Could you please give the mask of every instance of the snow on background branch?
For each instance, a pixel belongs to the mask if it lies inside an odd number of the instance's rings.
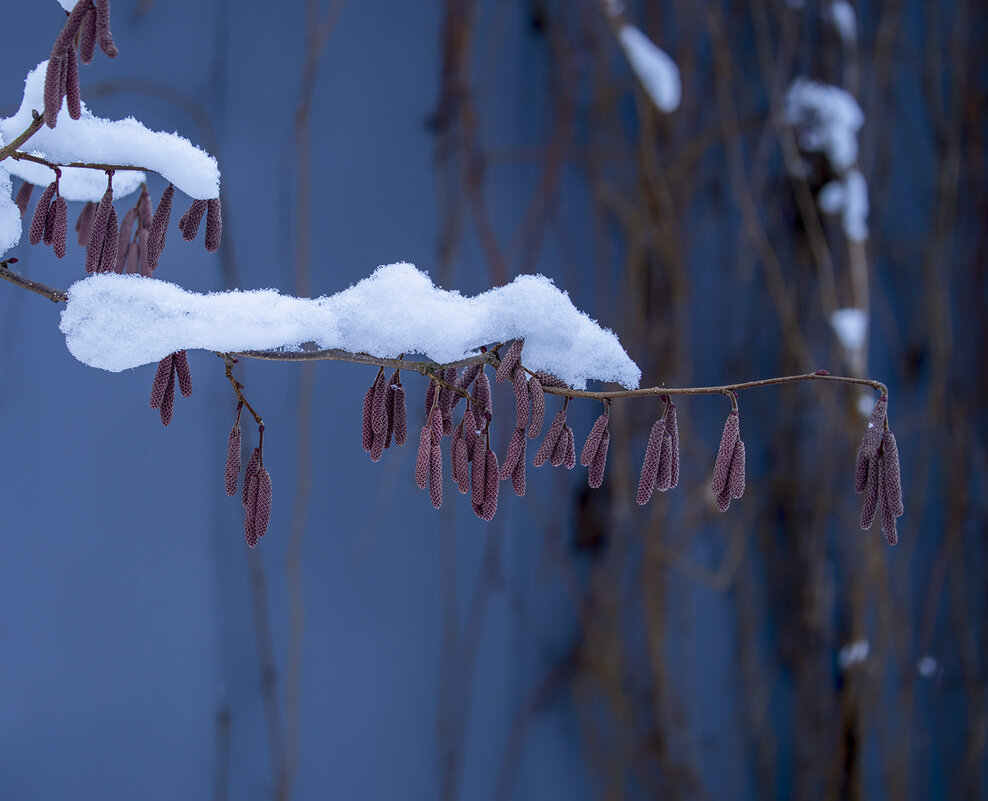
[[[158,361],[174,351],[198,348],[226,352],[279,348],[297,349],[303,343],[390,358],[404,354],[420,354],[441,364],[473,356],[482,345],[524,338],[526,368],[554,373],[573,388],[584,389],[588,380],[612,381],[636,389],[642,373],[610,330],[604,329],[574,306],[568,295],[543,276],[521,275],[509,284],[472,297],[437,288],[427,275],[406,262],[384,266],[352,287],[328,297],[304,299],[280,295],[276,290],[234,291],[204,295],[187,291],[176,285],[138,276],[98,275],[73,284],[60,326],[71,354],[85,364],[114,372]]]

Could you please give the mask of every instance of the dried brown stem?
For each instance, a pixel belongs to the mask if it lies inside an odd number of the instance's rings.
[[[154,172],[148,168],[138,166],[84,162],[56,163],[39,156],[14,150],[8,153],[6,148],[0,154],[6,153],[3,157],[9,156],[18,161],[23,160],[43,165],[53,169],[60,167],[70,167],[92,169],[102,171],[131,171]]]
[[[246,399],[242,391],[243,385],[234,378],[233,374],[233,370],[236,360],[230,353],[217,353],[215,354],[225,362],[225,373],[233,388],[238,400],[251,414],[259,427],[263,427],[263,421],[261,417]]]
[[[17,157],[15,154],[18,148],[34,135],[44,125],[44,116],[36,111],[33,112],[33,119],[27,129],[0,150],[0,162],[11,156]]]

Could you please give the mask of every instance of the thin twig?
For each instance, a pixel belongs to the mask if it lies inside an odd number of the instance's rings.
[[[65,303],[68,299],[67,293],[63,291],[29,279],[9,269],[9,263],[15,263],[16,259],[0,260],[0,277],[19,287],[23,288],[47,298],[54,303]]]
[[[233,388],[238,400],[251,414],[254,418],[256,423],[259,427],[263,427],[263,421],[261,417],[246,399],[242,392],[243,386],[240,382],[235,379],[233,375],[233,368],[236,363],[236,359],[229,353],[224,353],[216,352],[216,355],[225,362],[225,373]]]
[[[101,171],[130,171],[155,172],[151,169],[139,166],[82,162],[56,163],[36,155],[15,150],[6,155],[18,161],[30,161],[54,169],[58,167],[64,168],[69,167],[91,169]]]
[[[32,123],[21,134],[0,150],[0,162],[13,155],[21,145],[29,139],[41,128],[44,123],[44,115],[34,111]]]

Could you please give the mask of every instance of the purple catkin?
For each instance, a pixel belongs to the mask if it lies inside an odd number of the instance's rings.
[[[387,426],[384,444],[385,449],[390,448],[392,438],[394,431],[394,396],[397,371],[396,371],[386,385],[384,403],[385,413],[387,421]]]
[[[405,392],[403,386],[399,383],[395,388],[393,399],[393,418],[394,436],[395,444],[399,446],[404,446],[407,439],[407,420],[406,415]]]
[[[137,212],[139,228],[144,229],[149,229],[151,225],[153,213],[151,206],[150,197],[144,185],[137,204]]]
[[[577,462],[575,443],[575,436],[572,428],[567,425],[565,430],[565,434],[567,442],[566,451],[564,457],[564,465],[567,470],[571,470],[576,466]]]
[[[150,405],[152,409],[159,409],[162,404],[169,379],[173,371],[173,354],[170,354],[160,361],[154,378],[150,400]]]
[[[566,383],[557,377],[544,371],[536,371],[534,375],[539,378],[540,382],[543,387],[549,387],[562,389],[569,387]]]
[[[112,188],[108,187],[95,209],[91,223],[91,232],[87,243],[86,262],[86,273],[96,273],[100,268],[104,242],[106,237],[108,220],[113,198]]]
[[[436,383],[430,378],[425,397],[425,418],[427,422],[431,420],[431,413],[436,400]]]
[[[194,240],[197,234],[200,223],[208,205],[206,200],[198,199],[194,199],[192,204],[180,220],[179,226],[185,240],[190,241]]]
[[[472,461],[471,476],[471,505],[476,515],[482,517],[483,502],[486,491],[486,448],[479,443],[475,452],[475,456]]]
[[[59,258],[64,258],[66,251],[67,229],[67,204],[65,200],[62,196],[57,196],[53,205],[54,213],[52,243],[55,254]]]
[[[88,2],[77,2],[68,14],[64,25],[55,40],[52,50],[52,55],[68,54],[71,50],[73,42],[91,6]]]
[[[525,430],[522,428],[516,428],[509,443],[505,456],[500,466],[500,472],[499,477],[502,481],[508,479],[512,474],[519,459],[523,457],[526,445]]]
[[[187,353],[185,349],[174,352],[174,363],[179,386],[182,396],[189,397],[192,393],[192,382],[190,370],[187,357]]]
[[[160,413],[163,426],[168,426],[172,419],[174,407],[175,393],[175,373],[174,368],[170,373],[163,398],[161,404]]]
[[[443,435],[449,435],[452,433],[452,417],[451,415],[454,395],[456,394],[451,390],[444,387],[439,390],[439,397],[438,404],[442,417]],[[452,367],[446,369],[443,374],[443,379],[446,383],[451,385],[455,384],[457,371]]]
[[[88,201],[84,206],[79,215],[76,222],[75,229],[77,233],[77,241],[80,246],[87,247],[91,234],[94,214],[96,209],[96,202]]]
[[[138,229],[137,246],[134,252],[137,263],[136,269],[132,272],[138,272],[146,277],[151,277],[151,271],[148,265],[147,258],[148,230],[149,229],[142,227]],[[132,271],[128,266],[128,273]]]
[[[679,435],[677,413],[675,404],[670,401],[666,413],[666,427],[671,439],[671,450],[672,462],[669,489],[677,487],[679,482],[680,460]]]
[[[432,442],[431,425],[426,425],[422,428],[416,462],[415,473],[416,485],[421,489],[426,489],[427,485],[430,466],[430,458],[432,447]]]
[[[228,450],[225,468],[225,486],[226,494],[231,497],[236,494],[237,484],[241,466],[241,427],[235,422],[228,437]]]
[[[888,396],[883,394],[877,401],[865,433],[861,441],[860,450],[869,458],[877,454],[884,433],[887,413]]]
[[[257,476],[256,507],[254,521],[254,528],[258,539],[265,535],[269,525],[272,502],[272,485],[270,476],[265,467],[260,466]]]
[[[864,493],[867,485],[869,470],[871,461],[863,449],[859,447],[856,458],[855,474],[854,481],[854,491],[858,494]]]
[[[131,239],[131,234],[135,220],[137,216],[137,210],[135,206],[126,212],[121,223],[117,243],[117,251],[115,272],[122,273],[126,257],[126,251]]]
[[[661,492],[668,491],[671,487],[672,461],[673,461],[672,446],[672,439],[667,425],[665,433],[662,439],[655,485],[655,488]]]
[[[530,378],[528,382],[528,386],[532,407],[530,423],[528,433],[529,438],[535,439],[539,436],[544,420],[546,407],[545,396],[542,383],[536,374]]]
[[[488,424],[492,419],[492,415],[493,409],[490,382],[486,375],[486,371],[482,371],[475,380],[472,396],[478,408],[475,413],[483,416]]]
[[[727,487],[730,493],[732,499],[739,499],[743,496],[745,488],[745,447],[743,441],[739,440],[736,445],[733,453]]]
[[[375,462],[380,458],[384,445],[384,438],[387,432],[387,417],[385,406],[387,391],[386,379],[382,369],[378,373],[374,383],[371,410],[371,424],[374,437],[374,446],[372,446],[372,458]],[[377,450],[377,459],[373,459],[373,453]]]
[[[221,207],[219,198],[215,198],[207,201],[207,212],[206,221],[205,244],[206,250],[211,253],[216,252],[220,247],[222,232],[222,222]]]
[[[886,430],[883,437],[882,446],[884,466],[883,470],[889,502],[896,518],[904,514],[899,458],[896,440],[891,430]]]
[[[442,439],[443,435],[443,424],[441,412],[437,409],[433,409],[430,423],[433,440],[433,445],[438,446]]]
[[[524,497],[526,490],[526,459],[527,439],[525,438],[523,429],[519,429],[522,435],[520,439],[521,445],[521,452],[519,457],[511,474],[513,490],[518,497]]]
[[[53,244],[55,208],[54,203],[51,203],[48,208],[46,213],[43,237],[44,244],[49,245]]]
[[[113,58],[118,55],[118,51],[113,40],[110,29],[109,10],[109,4],[108,0],[93,0],[96,15],[95,22],[95,28],[97,41],[100,47],[108,57]]]
[[[516,404],[516,428],[522,430],[526,429],[530,421],[530,401],[528,383],[524,371],[518,368],[515,372],[513,380],[513,388]]]
[[[25,216],[28,205],[29,205],[31,196],[33,192],[34,185],[27,181],[23,181],[15,198],[15,204],[19,210],[21,218]]]
[[[598,488],[602,485],[605,471],[608,448],[609,448],[610,435],[609,431],[605,429],[602,436],[595,453],[593,461],[590,466],[588,477],[589,486],[594,489]]]
[[[375,383],[366,392],[363,404],[362,433],[362,447],[365,452],[370,452],[373,444],[372,409],[374,393],[376,385]]]
[[[564,425],[553,449],[550,458],[550,463],[552,467],[558,467],[562,465],[565,459],[568,446],[568,435],[567,433],[568,425]]]
[[[563,432],[566,422],[566,412],[564,408],[558,412],[549,428],[543,441],[534,458],[533,466],[539,467],[552,457]]]
[[[456,380],[455,385],[457,388],[468,392],[471,386],[479,374],[483,365],[479,364],[474,364],[466,367],[461,371]],[[456,393],[452,403],[452,408],[455,408],[463,396]]]
[[[715,495],[719,496],[727,484],[729,476],[731,461],[738,438],[739,430],[739,416],[737,411],[732,409],[727,418],[715,463],[711,487]]]
[[[50,128],[55,128],[62,98],[61,89],[61,76],[65,57],[75,57],[64,53],[56,54],[54,49],[47,66],[44,87],[44,118],[46,125]]]
[[[726,512],[730,506],[731,498],[729,489],[725,486],[721,492],[716,497],[716,504],[719,511]]]
[[[148,237],[148,264],[151,271],[156,269],[161,253],[165,246],[167,229],[169,223],[174,192],[174,187],[170,184],[162,194],[152,219]]]
[[[485,481],[485,490],[483,503],[480,516],[486,521],[492,520],[497,510],[498,504],[499,483],[498,476],[499,472],[496,454],[488,448],[486,452],[484,477]]]
[[[128,274],[137,274],[140,270],[140,247],[137,243],[132,243],[126,248],[125,261],[125,272]]]
[[[472,408],[468,407],[464,412],[460,427],[463,432],[463,436],[466,447],[467,457],[468,461],[472,461],[474,456],[474,445],[476,441],[476,423]]]
[[[877,456],[872,456],[869,461],[867,484],[865,491],[860,518],[860,527],[864,530],[870,529],[878,507],[881,485],[880,477],[881,463]]]
[[[106,224],[106,232],[103,243],[103,251],[100,259],[98,271],[106,273],[113,271],[116,264],[116,253],[118,241],[118,218],[116,210],[111,204]]]
[[[242,491],[242,504],[246,509],[248,506],[248,497],[250,478],[256,475],[260,462],[260,449],[256,446],[248,460],[245,470],[245,478]]]
[[[453,431],[450,446],[451,471],[450,473],[452,480],[459,485],[460,479],[460,465],[456,455],[457,447],[457,443],[463,440],[463,434],[461,426],[457,426]]]
[[[256,546],[258,541],[256,526],[257,495],[259,480],[257,470],[246,474],[244,485],[246,498],[245,505],[245,516],[244,527],[246,542],[251,549]]]
[[[452,471],[456,481],[460,494],[466,494],[470,492],[470,471],[467,452],[467,440],[461,433],[459,437],[454,440],[451,453]]]
[[[636,500],[639,505],[645,505],[649,501],[656,486],[660,456],[665,435],[666,421],[664,417],[656,421],[652,427],[646,448]]]
[[[898,541],[898,535],[896,523],[896,516],[892,502],[889,497],[888,477],[886,472],[888,467],[883,456],[881,455],[879,472],[880,478],[880,507],[881,529],[889,545],[896,545]]]
[[[580,463],[583,467],[588,467],[593,463],[595,455],[607,426],[608,418],[608,412],[604,411],[596,420],[581,452]]]
[[[429,461],[429,485],[430,499],[434,508],[441,508],[443,501],[443,485],[441,441],[432,440]]]
[[[524,339],[516,339],[509,346],[496,371],[495,379],[499,384],[510,379],[516,366],[519,364],[521,354],[524,343]]]
[[[96,32],[95,28],[96,14],[95,9],[90,9],[84,16],[80,24],[79,37],[79,57],[83,64],[90,64],[93,58],[96,44]]]
[[[53,181],[44,191],[39,200],[34,212],[29,231],[29,241],[31,245],[37,245],[43,240],[48,215],[52,199],[55,193],[56,185]]]
[[[81,117],[81,100],[78,69],[78,63],[74,54],[70,51],[66,56],[65,60],[66,80],[66,104],[70,119],[77,120]]]

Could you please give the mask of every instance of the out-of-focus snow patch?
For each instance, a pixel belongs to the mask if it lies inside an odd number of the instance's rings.
[[[442,364],[477,354],[481,345],[524,337],[523,361],[528,369],[549,371],[574,388],[584,388],[588,379],[617,382],[631,389],[638,386],[641,373],[614,335],[574,307],[568,295],[543,276],[521,275],[509,284],[472,297],[436,288],[428,276],[406,262],[379,267],[371,276],[334,295],[311,300],[281,295],[275,290],[237,291],[205,295],[189,292],[173,284],[137,276],[109,274],[91,277],[73,284],[60,326],[70,352],[83,363],[115,372],[156,361],[179,349],[205,349],[226,352],[279,348],[297,349],[303,343],[390,358],[403,354],[420,354]]]
[[[873,412],[877,402],[877,398],[874,392],[865,390],[859,396],[857,404],[858,411],[864,418],[869,419]]]
[[[794,127],[800,147],[809,152],[824,152],[837,173],[844,173],[856,162],[858,150],[857,133],[864,121],[863,112],[852,95],[839,87],[814,82],[804,78],[797,78],[786,93],[783,112],[785,121]]]
[[[829,214],[840,214],[842,218],[842,227],[848,239],[859,242],[866,241],[869,233],[867,219],[870,210],[867,183],[858,169],[850,169],[842,179],[828,182],[818,193],[817,201],[822,212]]]
[[[634,26],[626,24],[619,30],[619,41],[632,69],[638,77],[647,93],[658,109],[666,113],[674,111],[680,103],[682,90],[679,69],[671,57],[653,43],[644,33]]]
[[[623,0],[604,0],[604,7],[609,16],[616,18],[622,14],[624,10],[624,4]]]
[[[54,163],[65,164],[73,162],[104,163],[141,167],[157,172],[187,195],[201,200],[219,197],[219,171],[215,158],[177,134],[152,131],[131,117],[120,120],[108,120],[95,117],[83,103],[80,120],[71,120],[64,99],[55,129],[43,126],[24,146],[27,151]],[[13,116],[0,120],[0,137],[9,142],[22,133],[32,122],[32,110],[44,108],[44,83],[47,61],[43,61],[26,78],[24,95],[20,108]],[[59,189],[67,200],[99,200],[106,188],[105,176],[97,170],[64,169]],[[37,164],[9,159],[5,162],[11,174],[45,186],[53,179],[52,171]],[[120,197],[137,188],[144,180],[143,174],[121,171],[114,176],[114,195]],[[71,174],[86,172],[96,175],[88,177]]]
[[[12,182],[5,164],[0,167],[0,256],[2,256],[19,242],[22,231],[22,224],[19,210],[12,199]]]
[[[844,45],[852,45],[856,42],[857,34],[857,25],[856,16],[853,6],[845,0],[834,0],[827,9],[827,17],[836,30]]]
[[[868,327],[868,315],[866,311],[856,308],[843,308],[832,313],[830,319],[831,325],[838,339],[846,350],[850,352],[860,350],[864,345]]]
[[[931,655],[925,655],[917,661],[917,671],[921,677],[928,679],[935,677],[938,673],[939,667],[938,661]]]
[[[846,644],[840,650],[838,654],[838,663],[842,670],[847,670],[852,667],[865,661],[868,657],[870,648],[867,640],[857,640]]]

